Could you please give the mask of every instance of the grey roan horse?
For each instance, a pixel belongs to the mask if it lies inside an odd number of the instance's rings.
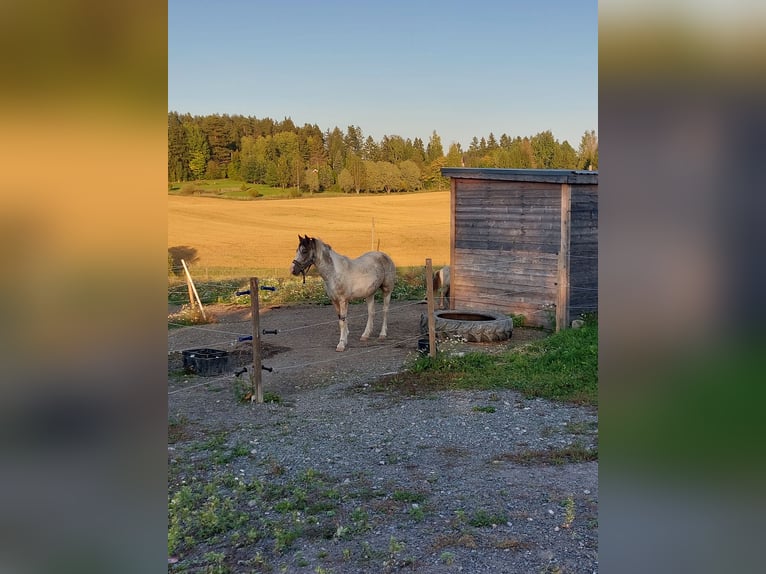
[[[326,293],[333,303],[339,319],[340,339],[335,351],[344,351],[348,341],[347,313],[349,301],[353,299],[365,298],[368,310],[367,325],[361,337],[362,342],[368,340],[373,330],[374,306],[374,295],[379,288],[383,296],[383,321],[379,339],[385,339],[387,335],[387,317],[391,295],[394,286],[396,271],[394,263],[388,255],[380,251],[367,252],[355,259],[351,259],[332,250],[331,246],[325,243],[321,239],[298,235],[299,243],[295,258],[291,264],[290,271],[293,275],[303,274],[304,278],[307,270],[314,264],[324,282]]]
[[[439,296],[439,309],[447,309],[450,305],[449,296],[450,298],[450,268],[448,265],[443,267],[438,271],[434,273],[433,284],[434,293]]]

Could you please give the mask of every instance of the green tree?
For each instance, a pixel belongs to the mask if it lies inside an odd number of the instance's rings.
[[[413,142],[413,155],[410,159],[416,162],[421,168],[425,164],[426,158],[426,154],[423,141],[422,139],[416,137]]]
[[[361,154],[364,142],[361,127],[351,125],[347,127],[346,134],[344,138],[344,142],[346,149],[351,151],[358,155]]]
[[[461,167],[463,163],[462,156],[463,156],[461,148],[459,143],[452,143],[450,146],[449,151],[446,157],[445,163],[445,167]]]
[[[444,154],[442,145],[441,140],[436,131],[433,131],[426,149],[426,160],[429,164],[433,162],[438,159],[443,158]]]
[[[320,189],[325,190],[332,188],[335,183],[335,176],[329,165],[325,164],[318,168],[319,173]]]
[[[241,162],[240,157],[240,152],[236,151],[232,155],[232,161],[227,165],[226,169],[228,178],[234,180],[241,180],[240,169]]]
[[[353,192],[355,188],[353,176],[348,168],[344,168],[340,173],[338,177],[338,184],[341,189],[344,193],[348,193]],[[358,189],[356,193],[359,193]]]
[[[591,130],[592,131],[586,131],[582,137],[581,140],[578,152],[578,168],[584,170],[598,170],[598,140],[595,131]]]
[[[543,169],[549,169],[554,167],[554,158],[556,154],[556,149],[558,145],[551,131],[547,130],[539,133],[532,137],[530,141],[534,155],[536,167]]]
[[[421,188],[421,172],[417,163],[412,160],[405,160],[399,164],[399,168],[403,186],[402,188],[406,191],[415,191]]]
[[[356,192],[358,194],[364,186],[365,170],[364,161],[353,152],[349,151],[346,158],[346,166],[345,168],[349,173],[352,179],[353,188]]]
[[[266,183],[266,179],[267,169],[270,164],[267,158],[267,149],[268,145],[267,138],[259,137],[257,139],[251,136],[243,136],[241,139],[241,150],[239,153],[239,174],[242,180],[252,183]]]
[[[188,143],[185,129],[177,112],[170,112],[168,115],[168,181],[185,181],[189,179],[191,175],[189,164]]]
[[[225,172],[221,167],[217,161],[210,159],[207,163],[205,174],[205,179],[218,179],[222,177]]]
[[[392,163],[398,163],[406,159],[406,142],[401,136],[395,135],[393,136],[384,136],[380,144],[380,152],[381,150],[380,160]]]
[[[197,124],[193,122],[188,122],[183,125],[187,136],[189,155],[189,167],[195,179],[202,179],[207,168],[207,163],[210,158],[210,149],[205,135]]]
[[[536,168],[540,167],[535,162],[535,155],[529,138],[525,137],[526,138],[518,138],[517,153],[517,157],[518,167],[527,169],[530,168]]]
[[[432,161],[427,167],[424,176],[424,180],[427,186],[427,187],[441,189],[447,184],[447,178],[441,177],[441,168],[445,166],[446,159],[442,156]]]
[[[380,160],[380,149],[378,145],[370,135],[365,140],[364,144],[362,148],[362,152],[361,156],[363,160],[376,161]]]
[[[304,181],[306,186],[312,194],[317,192],[320,190],[319,177],[318,170],[309,168],[304,171]]]
[[[335,127],[332,132],[328,132],[326,136],[327,148],[327,155],[330,166],[334,173],[338,173],[341,171],[344,165],[346,148],[345,147],[343,135],[339,128]]]
[[[577,169],[577,153],[566,140],[559,146],[558,145],[557,153],[555,157],[555,167],[563,169]]]
[[[379,167],[379,162],[368,160],[364,160],[365,182],[365,188],[368,192],[373,193],[383,191],[384,187],[383,180],[383,175]]]
[[[380,162],[376,162],[379,169],[380,177],[380,181],[383,190],[387,193],[402,189],[403,185],[402,175],[398,167],[394,163],[382,161]]]
[[[230,127],[231,121],[228,116],[222,116],[215,114],[200,118],[200,126],[206,137],[209,144],[211,159],[215,161],[219,166],[225,166],[231,161],[232,153],[236,148],[236,143],[231,138],[231,131]]]

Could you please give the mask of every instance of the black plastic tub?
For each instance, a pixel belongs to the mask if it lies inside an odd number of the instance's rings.
[[[228,352],[214,349],[204,348],[199,349],[191,349],[182,351],[183,361],[183,368],[186,373],[202,376],[210,376],[219,375],[225,373],[229,370],[229,357]]]

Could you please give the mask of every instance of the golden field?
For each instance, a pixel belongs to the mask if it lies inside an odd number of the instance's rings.
[[[285,275],[294,256],[299,234],[320,237],[336,251],[350,257],[355,257],[373,248],[387,252],[399,267],[423,265],[426,258],[432,258],[434,266],[446,264],[449,259],[449,191],[394,195],[359,195],[244,201],[200,197],[168,196],[168,247],[187,246],[196,250],[197,260],[195,266],[199,271],[217,275],[262,270],[278,275]]]

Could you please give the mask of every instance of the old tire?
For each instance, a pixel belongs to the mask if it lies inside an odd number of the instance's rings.
[[[461,338],[471,342],[484,342],[503,341],[512,337],[513,325],[512,319],[502,313],[496,311],[454,310],[436,310],[434,314],[435,324],[435,331],[437,338]],[[421,334],[428,334],[428,322],[426,314],[421,314],[420,325]]]

